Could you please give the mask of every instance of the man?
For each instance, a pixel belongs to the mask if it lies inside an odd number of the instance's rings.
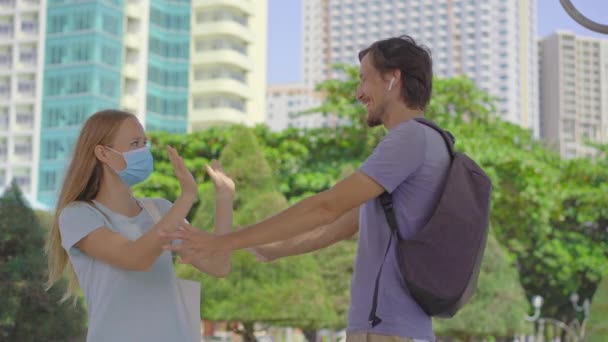
[[[392,193],[400,237],[406,239],[422,228],[431,216],[439,199],[450,164],[450,157],[444,141],[438,132],[412,119],[422,116],[430,100],[432,88],[432,61],[429,51],[408,36],[377,41],[359,53],[361,82],[356,98],[366,106],[368,126],[384,125],[388,129],[388,133],[371,155],[355,173],[339,182],[330,189],[305,199],[271,218],[226,235],[218,236],[202,233],[189,229],[169,236],[184,241],[182,245],[166,246],[181,253],[185,263],[194,255],[204,256],[276,242],[255,249],[262,258],[270,259],[309,252],[332,244],[349,237],[359,231],[359,242],[351,288],[347,341],[434,341],[431,319],[408,293],[398,267],[394,250],[388,254],[381,279],[377,311],[383,321],[374,327],[369,321],[374,284],[391,232],[377,197],[385,191]]]

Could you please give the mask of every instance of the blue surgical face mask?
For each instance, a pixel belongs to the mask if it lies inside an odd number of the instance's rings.
[[[126,164],[126,168],[120,171],[116,171],[119,176],[127,185],[132,186],[146,180],[153,171],[153,157],[148,146],[140,148],[122,153],[109,147],[108,148],[114,152],[121,154],[125,160]]]

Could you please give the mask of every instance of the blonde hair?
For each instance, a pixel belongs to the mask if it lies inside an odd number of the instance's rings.
[[[56,207],[53,225],[48,234],[45,246],[48,262],[48,280],[46,285],[48,290],[66,274],[69,282],[65,293],[61,300],[63,302],[76,295],[79,288],[79,284],[72,265],[68,261],[68,255],[62,246],[59,225],[59,216],[64,208],[74,201],[82,201],[91,203],[98,193],[103,173],[102,163],[98,160],[95,154],[95,147],[99,145],[110,145],[114,139],[118,130],[124,121],[131,118],[137,119],[132,113],[116,110],[103,110],[94,114],[85,122],[75,145],[72,159],[67,170]]]

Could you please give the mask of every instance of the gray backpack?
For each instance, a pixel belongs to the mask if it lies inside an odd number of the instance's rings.
[[[419,305],[429,316],[452,317],[471,297],[475,290],[486,243],[489,223],[490,199],[492,188],[491,180],[475,162],[464,154],[454,150],[454,137],[448,132],[443,130],[430,120],[416,118],[415,120],[438,131],[444,139],[452,159],[444,188],[434,212],[429,220],[421,230],[407,240],[400,238],[392,202],[392,195],[385,192],[379,198],[392,233],[381,265],[377,275],[369,319],[373,327],[383,321],[376,314],[380,275],[393,239],[397,242],[396,251],[399,268],[409,292]]]

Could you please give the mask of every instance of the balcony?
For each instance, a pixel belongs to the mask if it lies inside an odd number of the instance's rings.
[[[138,34],[132,33],[126,33],[124,37],[124,42],[125,46],[129,48],[133,48],[137,49],[141,47],[143,43],[147,43],[147,40],[144,42]]]
[[[207,109],[192,110],[191,113],[189,123],[189,132],[203,130],[209,127],[220,124],[235,124],[240,123],[247,124],[247,115],[243,112],[230,108],[205,108]]]
[[[220,36],[227,35],[239,38],[244,40],[249,43],[253,42],[253,37],[252,33],[249,28],[238,23],[233,21],[219,21],[215,22],[211,22],[195,23],[192,34],[195,36]]]
[[[200,94],[210,94],[217,93],[234,94],[240,97],[244,98],[249,99],[251,90],[247,85],[239,81],[226,78],[222,78],[218,79],[214,79],[194,80],[192,83],[192,87],[191,91],[193,95]]]
[[[123,67],[123,77],[125,77],[131,79],[139,79],[141,74],[141,73],[138,72],[139,65],[133,64],[129,63],[131,64],[125,64]]]
[[[222,49],[220,50],[213,50],[195,51],[192,61],[194,66],[202,65],[215,64],[230,64],[241,68],[249,72],[252,68],[252,63],[248,57],[239,52],[233,50],[227,49]]]
[[[141,17],[145,14],[145,12],[142,4],[140,3],[127,2],[126,6],[125,7],[125,15],[128,17],[140,18]]]
[[[124,95],[122,98],[121,103],[121,107],[124,108],[135,109],[136,111],[140,109],[139,103],[137,100],[136,96],[132,95]]]
[[[254,14],[254,6],[253,1],[249,0],[208,0],[199,3],[195,1],[193,5],[195,11],[200,10],[207,10],[217,8],[232,8],[243,12],[250,15]]]

